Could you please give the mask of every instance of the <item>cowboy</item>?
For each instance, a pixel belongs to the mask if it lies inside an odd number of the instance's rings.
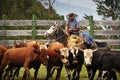
[[[68,36],[72,34],[79,34],[80,27],[79,26],[79,22],[76,20],[77,14],[73,13],[68,13],[70,14],[67,14],[66,18],[68,19],[66,23],[65,28],[66,33]]]
[[[90,48],[93,47],[94,43],[94,41],[92,37],[92,36],[87,33],[83,32],[80,31],[79,36],[83,38],[85,43],[89,49]]]

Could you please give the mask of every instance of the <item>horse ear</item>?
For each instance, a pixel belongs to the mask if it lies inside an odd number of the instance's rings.
[[[57,26],[61,24],[58,22],[54,22],[54,25],[58,25]]]

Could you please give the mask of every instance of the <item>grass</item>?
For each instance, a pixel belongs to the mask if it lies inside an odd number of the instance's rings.
[[[46,67],[42,65],[41,66],[38,73],[38,80],[44,80],[46,75]],[[87,75],[86,69],[83,65],[82,70],[80,74],[81,80],[88,80]],[[60,79],[63,80],[67,80],[69,79],[65,76],[66,74],[65,68],[63,67],[61,74],[61,75]],[[24,69],[25,68],[21,68],[20,72],[19,77],[16,77],[15,80],[21,80],[23,75]],[[33,80],[34,73],[34,69],[30,69],[30,76],[29,80]],[[48,80],[54,80],[56,75],[56,70],[53,76],[54,77],[52,77]]]
[[[46,75],[46,67],[45,66],[41,65],[40,69],[39,69],[39,72],[38,72],[38,79],[37,80],[44,80]],[[82,70],[80,74],[80,80],[90,80],[87,78],[87,71],[86,71],[86,68],[83,65]],[[60,80],[68,80],[68,78],[65,75],[66,75],[66,71],[65,71],[65,68],[62,69]],[[21,80],[23,75],[23,72],[24,72],[24,68],[21,68],[20,72],[19,77],[16,77],[15,80]],[[33,80],[33,76],[34,76],[34,69],[30,69],[30,77],[29,80]],[[53,77],[49,78],[49,80],[54,80],[56,75],[56,70],[54,74]],[[120,80],[120,77],[118,77],[118,80]],[[95,76],[95,79],[96,79],[96,76]],[[96,75],[98,75],[96,74]],[[97,72],[98,73],[98,72]]]

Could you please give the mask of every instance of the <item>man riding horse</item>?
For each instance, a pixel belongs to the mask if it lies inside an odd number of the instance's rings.
[[[69,37],[73,36],[74,34],[80,37],[81,39],[82,37],[86,46],[87,44],[87,48],[93,48],[91,47],[95,46],[92,36],[91,36],[88,34],[84,32],[82,32],[80,31],[79,22],[76,20],[77,14],[73,13],[68,13],[70,14],[66,14],[68,15],[66,16],[68,20],[67,21],[65,27],[66,34],[68,35],[68,40],[69,38]],[[70,43],[69,45],[69,41],[68,43],[68,47],[69,46],[71,46],[70,44],[71,44],[71,41]],[[74,46],[74,43],[73,44]],[[70,36],[70,35],[71,35],[71,36]]]

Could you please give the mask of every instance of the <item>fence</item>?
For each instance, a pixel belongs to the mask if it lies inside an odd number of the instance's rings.
[[[0,41],[0,45],[6,45],[10,46],[13,45],[13,41],[15,40],[11,39],[13,40],[7,40],[6,37],[13,36],[11,37],[24,36],[22,37],[27,36],[31,37],[32,38],[26,40],[34,40],[43,41],[47,41],[47,39],[38,39],[35,37],[39,36],[43,36],[46,30],[39,30],[37,29],[38,25],[40,27],[47,26],[51,26],[55,21],[59,21],[61,26],[63,26],[65,22],[64,20],[36,20],[35,16],[34,15],[33,20],[0,20],[0,27],[1,25],[0,36],[3,38]],[[93,36],[95,41],[104,42],[102,41],[108,42],[109,45],[116,45],[120,46],[120,29],[119,31],[120,21],[118,20],[109,20],[111,21],[105,20],[93,20],[92,16],[90,16],[90,20],[86,20],[80,21],[80,26],[90,26],[90,29],[88,30],[84,29],[86,30],[82,30],[88,33]],[[110,26],[115,26],[119,29],[115,30],[95,30],[93,26],[100,26],[98,25],[107,26],[105,25]],[[31,27],[32,25],[32,29],[30,30],[7,30],[6,27],[11,27],[14,26],[27,26]],[[111,39],[106,36],[112,36],[110,35],[115,35],[119,38],[117,39]],[[100,36],[101,35],[106,37],[103,39],[99,39],[94,36],[98,36],[98,35]],[[18,39],[18,40],[16,39],[17,42],[22,41]]]

